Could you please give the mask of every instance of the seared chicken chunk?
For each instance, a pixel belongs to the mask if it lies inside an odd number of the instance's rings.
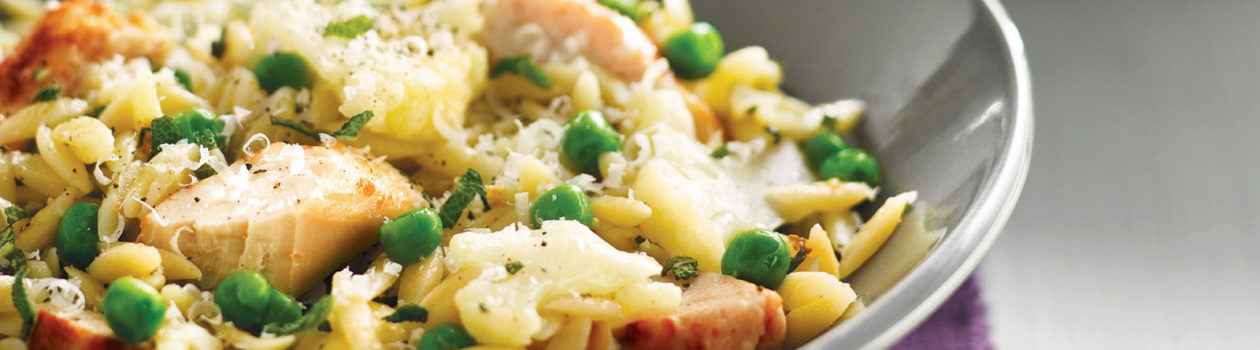
[[[99,349],[129,349],[133,348],[121,340],[115,337],[101,314],[92,312],[77,312],[65,315],[54,313],[47,310],[40,310],[26,344],[27,348],[31,350]]]
[[[0,112],[14,109],[27,103],[36,91],[54,82],[71,91],[78,83],[80,68],[87,64],[104,60],[117,54],[126,57],[147,56],[151,59],[159,59],[173,42],[149,17],[138,11],[134,11],[125,16],[118,14],[106,1],[68,0],[60,2],[60,6],[46,13],[10,54],[0,64]]]
[[[636,26],[635,22],[613,10],[590,0],[489,0],[485,4],[486,25],[484,35],[486,44],[494,56],[499,58],[532,52],[538,43],[521,39],[529,33],[521,28],[528,25],[535,25],[542,31],[545,47],[554,51],[566,50],[566,41],[574,40],[578,46],[579,54],[593,63],[607,69],[626,81],[639,81],[659,56],[657,47],[643,30]],[[707,141],[715,133],[723,129],[711,107],[690,91],[686,90],[670,71],[658,78],[657,85],[663,89],[677,90],[683,97],[694,120],[696,137],[702,141]]]
[[[657,57],[657,49],[645,33],[628,18],[591,0],[492,0],[485,3],[486,26],[484,35],[488,46],[497,58],[530,52],[533,43],[521,40],[520,27],[527,24],[537,24],[541,30],[551,49],[563,47],[565,40],[577,40],[581,55],[610,70],[627,80],[638,80]]]
[[[174,193],[142,219],[139,240],[144,243],[184,254],[203,271],[201,286],[209,289],[230,273],[244,269],[259,271],[279,289],[292,295],[300,294],[355,256],[377,242],[379,228],[385,221],[420,205],[422,199],[417,188],[389,164],[368,159],[344,146],[304,146],[275,143],[261,152],[241,158],[227,170]]]
[[[620,340],[628,347],[634,349],[765,349],[776,348],[783,342],[786,331],[786,320],[780,296],[775,292],[735,278],[720,274],[706,273],[697,278],[692,286],[683,292],[681,304],[674,314],[659,318],[638,321],[628,324],[621,332]]]

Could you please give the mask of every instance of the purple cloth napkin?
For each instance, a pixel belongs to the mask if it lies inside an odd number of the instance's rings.
[[[892,348],[893,350],[993,350],[989,338],[989,330],[985,308],[974,273],[961,286],[936,312]]]

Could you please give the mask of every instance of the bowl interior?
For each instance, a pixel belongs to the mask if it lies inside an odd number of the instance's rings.
[[[884,248],[849,280],[869,307],[862,314],[821,336],[810,345],[852,349],[886,347],[914,326],[961,282],[991,243],[1013,207],[1027,169],[1032,125],[1026,68],[1018,35],[995,0],[956,0],[922,1],[903,0],[861,1],[798,0],[789,2],[750,0],[692,0],[697,19],[711,22],[721,31],[731,51],[747,45],[763,45],[784,67],[786,92],[815,103],[855,96],[868,104],[868,114],[851,137],[878,159],[886,176],[881,198],[912,189],[919,192],[919,202]]]

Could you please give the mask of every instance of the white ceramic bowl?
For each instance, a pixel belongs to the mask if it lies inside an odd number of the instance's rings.
[[[868,102],[868,115],[852,137],[879,159],[885,173],[884,197],[906,190],[918,190],[917,218],[907,220],[879,253],[849,281],[868,304],[867,310],[823,334],[804,348],[849,349],[880,349],[890,347],[937,308],[971,273],[1000,232],[1015,204],[1028,170],[1033,134],[1033,122],[1029,76],[1021,39],[998,0],[866,0],[838,1],[692,0],[697,19],[713,23],[724,35],[729,49],[762,44],[785,67],[785,91],[815,103],[855,96]]]

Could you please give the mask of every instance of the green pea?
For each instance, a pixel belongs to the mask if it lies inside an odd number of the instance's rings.
[[[639,0],[597,0],[598,3],[606,7],[610,8],[631,19],[632,20],[637,21],[640,19],[638,10],[640,2]]]
[[[102,308],[107,324],[118,338],[132,344],[140,343],[152,337],[156,332],[163,322],[168,305],[166,299],[160,295],[158,291],[133,277],[128,276],[116,280],[110,284],[104,296]]]
[[[663,49],[663,54],[676,75],[682,79],[693,80],[704,78],[714,71],[725,52],[724,42],[718,31],[710,24],[706,22],[696,22],[689,27],[673,34],[666,39]]]
[[[58,255],[70,265],[83,270],[101,253],[99,248],[98,219],[99,205],[94,203],[79,203],[70,207],[61,218],[57,231],[56,242]]]
[[[477,343],[467,331],[460,325],[453,323],[441,323],[425,331],[416,350],[448,350],[466,348],[477,345]]]
[[[563,135],[561,145],[564,153],[575,167],[581,172],[599,176],[599,158],[604,153],[621,151],[622,143],[620,136],[606,121],[600,111],[588,110],[579,113],[570,118],[566,123],[568,126]]]
[[[220,307],[222,315],[228,320],[233,322],[237,328],[257,334],[267,324],[291,322],[301,317],[302,306],[289,296],[271,286],[264,276],[254,271],[242,270],[229,275],[220,283],[215,292],[214,301]]]
[[[836,178],[842,181],[864,182],[873,187],[881,184],[881,171],[875,159],[863,150],[855,148],[849,148],[840,151],[825,159],[819,166],[818,172],[820,177],[824,179]]]
[[[822,162],[830,156],[840,151],[849,147],[846,141],[839,135],[832,131],[827,130],[819,133],[811,137],[801,141],[800,144],[807,162],[811,169],[817,171]]]
[[[441,220],[436,211],[430,208],[419,208],[403,214],[384,224],[379,231],[382,248],[390,259],[401,264],[411,264],[416,263],[431,255],[441,241],[443,234],[443,228]]]
[[[772,289],[777,288],[783,281],[789,269],[791,257],[787,244],[779,233],[763,229],[754,229],[741,232],[734,236],[728,244],[721,261],[721,267],[722,273]]]
[[[278,52],[271,55],[264,57],[258,62],[253,71],[261,87],[270,94],[278,89],[287,86],[299,90],[306,86],[308,81],[308,67],[306,61],[296,53],[288,52]]]
[[[589,227],[593,222],[593,217],[587,196],[580,188],[571,184],[565,184],[556,187],[544,193],[536,200],[531,209],[531,217],[534,228],[540,228],[543,221],[562,219],[577,221]]]

